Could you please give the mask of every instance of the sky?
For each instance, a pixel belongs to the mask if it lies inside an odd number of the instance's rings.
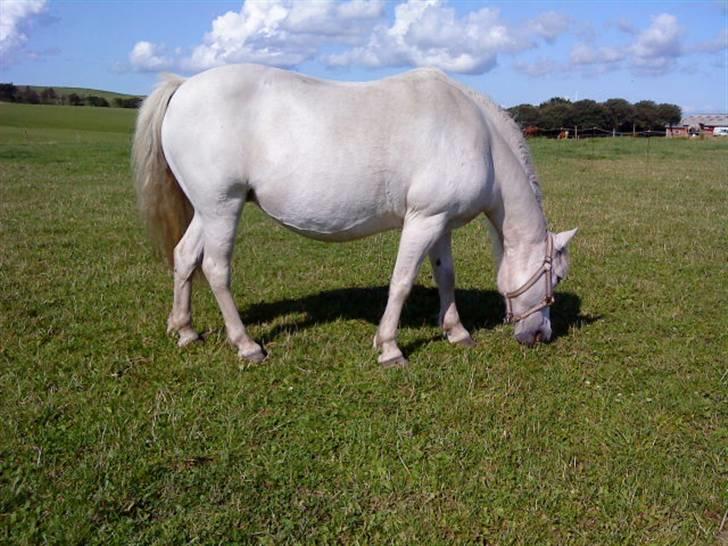
[[[421,66],[436,66],[507,107],[522,103],[539,104],[554,96],[601,101],[614,97],[679,104],[685,113],[728,113],[728,0],[679,2],[661,1],[531,1],[490,2],[471,0],[353,0],[131,1],[0,0],[0,82],[35,85],[84,87],[147,95],[163,70],[189,75],[226,63],[254,62],[283,67],[326,79],[362,81],[376,79]]]

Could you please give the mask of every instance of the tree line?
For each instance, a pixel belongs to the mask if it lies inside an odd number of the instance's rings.
[[[671,126],[679,123],[682,116],[681,108],[674,104],[664,103],[658,104],[653,101],[645,100],[633,104],[622,98],[613,98],[600,103],[587,99],[573,102],[562,97],[555,97],[538,105],[522,104],[509,108],[509,112],[524,130],[528,128],[538,128],[543,130],[566,129],[577,127],[586,129],[597,128],[622,132],[664,130],[665,126]]]
[[[0,101],[33,104],[48,104],[80,106],[108,107],[112,106],[120,108],[138,108],[143,100],[139,97],[115,97],[110,101],[105,97],[94,95],[80,95],[74,92],[68,93],[59,93],[52,87],[43,88],[40,92],[28,86],[17,87],[11,83],[0,83]]]

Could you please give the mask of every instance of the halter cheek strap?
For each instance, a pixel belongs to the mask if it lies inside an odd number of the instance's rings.
[[[553,304],[555,300],[553,294],[552,278],[551,274],[553,258],[553,236],[548,232],[546,239],[546,253],[541,268],[532,275],[528,281],[519,288],[505,294],[506,308],[506,312],[505,323],[514,323],[524,319],[532,314]],[[545,275],[545,295],[542,301],[519,315],[513,314],[511,300],[523,294],[539,281],[540,277]]]

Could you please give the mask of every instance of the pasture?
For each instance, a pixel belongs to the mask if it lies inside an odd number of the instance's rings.
[[[426,263],[403,314],[400,339],[411,366],[401,370],[380,370],[370,343],[384,306],[398,238],[395,232],[340,246],[316,242],[291,234],[248,205],[244,212],[234,264],[233,292],[250,332],[271,354],[263,364],[242,365],[224,337],[222,317],[204,280],[197,280],[192,303],[205,341],[180,351],[164,331],[171,302],[171,276],[153,256],[136,212],[128,159],[134,111],[54,107],[0,104],[0,542],[9,543],[140,544],[285,542],[545,544],[711,544],[728,540],[728,414],[728,142],[612,139],[573,142],[531,141],[545,196],[545,211],[555,229],[581,228],[571,246],[572,272],[557,292],[552,314],[555,341],[531,350],[518,345],[503,317],[486,230],[477,220],[454,235],[460,315],[479,345],[472,350],[448,346],[435,323],[439,298]]]

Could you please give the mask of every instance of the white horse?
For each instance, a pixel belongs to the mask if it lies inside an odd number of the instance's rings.
[[[495,103],[433,69],[419,69],[375,82],[361,83],[328,82],[277,69],[254,65],[231,65],[210,70],[184,80],[169,74],[141,106],[132,149],[139,204],[153,235],[174,269],[174,302],[168,321],[169,332],[178,332],[180,347],[199,338],[191,322],[191,276],[200,265],[223,314],[229,340],[236,346],[240,357],[256,362],[266,357],[262,348],[247,334],[230,291],[231,259],[240,215],[246,200],[254,203],[275,220],[299,234],[326,241],[349,241],[393,228],[402,232],[385,311],[373,340],[383,366],[407,364],[395,340],[401,311],[425,256],[429,256],[440,295],[440,323],[450,343],[472,345],[473,340],[460,321],[454,298],[454,271],[451,253],[451,231],[482,214],[489,220],[498,266],[498,290],[506,297],[507,320],[514,322],[517,341],[530,345],[551,337],[549,306],[553,300],[553,287],[566,275],[568,264],[566,246],[576,230],[551,235],[542,209],[540,190],[527,145],[517,125]]]

